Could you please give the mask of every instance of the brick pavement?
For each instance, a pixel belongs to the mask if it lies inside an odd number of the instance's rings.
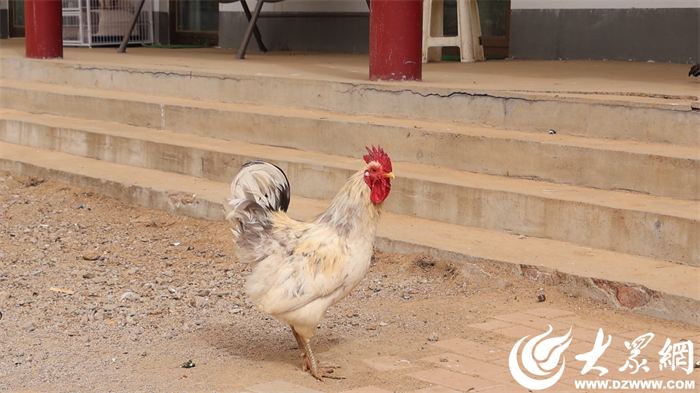
[[[645,358],[650,371],[638,370],[636,375],[631,374],[634,368],[623,368],[631,353],[625,346],[647,332],[642,327],[640,331],[620,331],[618,327],[597,325],[593,322],[581,319],[571,312],[548,308],[498,315],[484,322],[470,325],[470,327],[500,334],[507,337],[507,349],[482,344],[466,338],[455,338],[430,344],[446,352],[418,359],[403,358],[399,356],[387,356],[363,359],[366,365],[381,372],[391,372],[402,371],[407,378],[413,378],[425,382],[428,386],[408,393],[441,393],[480,392],[491,393],[531,391],[517,383],[510,372],[508,359],[512,348],[516,342],[526,336],[534,337],[546,333],[550,325],[553,330],[545,339],[563,336],[570,332],[571,343],[563,353],[566,362],[562,376],[554,385],[542,392],[609,392],[613,390],[577,389],[574,381],[619,380],[658,380],[662,381],[693,380],[697,389],[700,383],[698,370],[689,375],[681,370],[660,369],[661,351],[668,337],[673,344],[691,339],[696,355],[700,348],[700,335],[681,331],[656,332],[656,336],[643,348],[635,360],[642,362]],[[574,356],[592,351],[599,329],[603,329],[605,343],[609,334],[612,342],[594,364],[598,368],[581,375],[585,362],[576,360]],[[281,381],[276,381],[246,388],[247,392],[260,393],[285,392],[312,393],[324,393],[317,390]],[[371,385],[345,391],[345,393],[394,393],[389,386],[380,387]],[[560,361],[548,370],[559,370]],[[608,369],[604,376],[600,375],[602,368]],[[534,355],[539,361],[538,353],[535,348]],[[673,389],[674,392],[691,391]]]

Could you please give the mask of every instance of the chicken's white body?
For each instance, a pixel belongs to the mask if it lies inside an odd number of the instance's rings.
[[[361,191],[357,198],[345,203],[335,200],[327,212],[308,223],[297,222],[276,212],[275,225],[268,243],[272,248],[265,247],[258,250],[266,254],[255,266],[246,283],[246,292],[251,300],[265,313],[271,315],[292,326],[298,327],[297,331],[303,335],[312,333],[325,314],[326,310],[349,294],[363,279],[369,267],[381,206],[375,206],[369,199],[369,190],[359,177],[356,188]],[[336,198],[347,198],[342,189]],[[356,218],[350,222],[346,217]]]
[[[377,162],[371,162],[347,181],[324,213],[307,222],[301,222],[288,217],[280,203],[286,199],[273,194],[277,191],[289,195],[288,183],[281,170],[268,163],[256,162],[245,164],[232,183],[227,218],[232,224],[239,262],[248,263],[253,272],[246,278],[245,290],[250,300],[261,311],[278,319],[291,327],[315,377],[322,379],[308,342],[328,309],[349,294],[361,281],[369,269],[377,225],[382,209],[382,203],[373,203],[370,197],[371,191],[366,181],[368,171]]]

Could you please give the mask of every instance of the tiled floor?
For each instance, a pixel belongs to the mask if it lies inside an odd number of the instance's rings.
[[[635,375],[631,374],[632,369],[619,371],[632,354],[626,347],[625,341],[631,344],[636,338],[649,332],[621,332],[610,326],[597,326],[593,323],[578,318],[571,312],[548,308],[541,309],[501,315],[469,327],[500,334],[512,338],[513,344],[527,336],[515,356],[522,368],[522,354],[528,342],[534,338],[546,334],[550,325],[553,331],[529,349],[544,375],[532,379],[543,379],[555,374],[562,366],[561,360],[547,365],[559,344],[546,347],[542,353],[538,352],[539,345],[545,346],[546,340],[564,336],[570,332],[571,342],[562,353],[564,369],[560,379],[551,387],[542,392],[593,392],[614,390],[577,389],[575,381],[616,380],[661,380],[665,381],[695,380],[696,387],[700,385],[697,371],[690,376],[681,370],[659,369],[659,353],[668,335],[673,344],[686,339],[694,340],[694,350],[698,352],[698,336],[682,337],[683,332],[662,332],[643,348],[635,359],[641,362],[646,358],[649,371],[639,370]],[[509,367],[511,350],[477,343],[466,338],[454,338],[431,344],[438,348],[443,349],[444,353],[418,359],[390,356],[363,359],[364,364],[381,372],[403,371],[407,377],[426,382],[429,386],[409,393],[446,393],[477,392],[494,393],[531,391],[517,383]],[[607,373],[601,376],[601,369],[593,369],[582,375],[585,362],[575,359],[576,355],[584,354],[593,350],[599,329],[603,329],[603,345],[611,336],[611,344],[593,365],[607,369]],[[257,393],[280,392],[320,393],[315,390],[280,381],[249,387],[247,391]],[[370,385],[344,392],[347,393],[389,393],[394,391]],[[681,393],[688,390],[673,390]]]

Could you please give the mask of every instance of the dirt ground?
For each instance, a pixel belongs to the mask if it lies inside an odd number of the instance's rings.
[[[56,392],[188,392],[207,391],[238,392],[249,386],[279,379],[331,393],[369,385],[407,392],[426,387],[427,383],[398,372],[379,372],[362,363],[362,359],[394,354],[416,359],[445,352],[431,345],[429,338],[440,340],[459,337],[510,350],[514,339],[467,326],[497,315],[545,306],[573,312],[583,318],[620,327],[634,327],[638,332],[696,329],[680,324],[637,315],[627,310],[611,310],[603,303],[567,295],[552,287],[542,288],[533,281],[486,267],[500,285],[482,287],[469,284],[454,266],[422,256],[376,253],[368,276],[350,296],[329,310],[312,343],[319,359],[343,366],[338,372],[347,378],[319,383],[301,369],[300,355],[289,328],[253,309],[242,291],[246,267],[236,263],[227,223],[199,220],[126,204],[87,190],[52,181],[0,173],[0,390]],[[191,359],[195,368],[180,367]],[[546,295],[546,301],[538,302],[537,295]]]

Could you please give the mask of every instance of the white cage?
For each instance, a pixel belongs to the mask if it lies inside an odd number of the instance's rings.
[[[122,41],[130,26],[134,15],[138,8],[140,0],[62,0],[63,30],[63,45],[68,46],[100,46],[119,45]],[[153,43],[153,25],[152,0],[146,0],[129,39],[129,43]]]

